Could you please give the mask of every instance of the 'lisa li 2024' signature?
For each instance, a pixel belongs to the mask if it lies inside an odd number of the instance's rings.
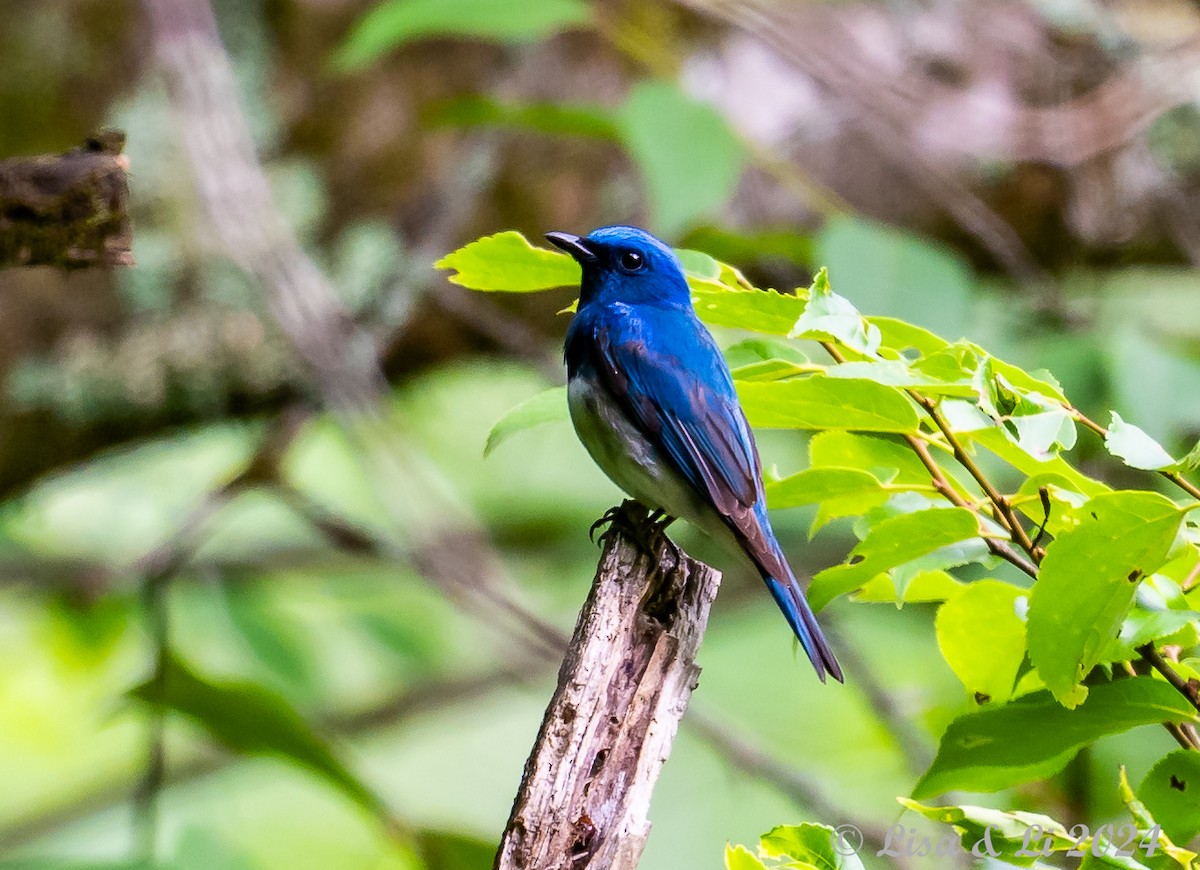
[[[1023,858],[1044,858],[1060,852],[1068,857],[1082,857],[1089,854],[1095,857],[1113,856],[1130,857],[1140,849],[1148,859],[1156,854],[1159,844],[1160,827],[1156,825],[1141,833],[1134,824],[1124,824],[1116,828],[1110,824],[1101,825],[1094,833],[1085,825],[1075,825],[1068,831],[1048,831],[1038,824],[1031,824],[1024,832],[1021,848],[1009,854]],[[968,850],[966,841],[951,833],[938,840],[919,834],[916,829],[897,824],[887,830],[882,848],[876,852],[876,856],[909,857],[945,856],[955,851]],[[996,843],[1008,846],[1012,841],[999,826],[989,825],[969,848],[970,854],[978,858],[998,858],[1007,852]]]

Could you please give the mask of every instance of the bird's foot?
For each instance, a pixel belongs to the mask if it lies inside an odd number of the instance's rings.
[[[682,551],[666,536],[665,531],[675,520],[660,509],[647,513],[644,506],[634,500],[627,500],[620,505],[609,509],[589,530],[589,537],[594,543],[596,530],[608,525],[599,537],[600,544],[606,543],[610,535],[620,531],[630,538],[653,562],[652,571],[661,573],[663,566],[662,551],[665,547],[675,565],[682,560]]]

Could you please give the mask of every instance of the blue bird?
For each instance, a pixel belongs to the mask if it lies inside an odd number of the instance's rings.
[[[768,518],[757,449],[723,357],[712,336],[696,316],[682,266],[670,247],[641,228],[609,225],[584,237],[562,232],[547,233],[545,238],[577,260],[583,270],[578,308],[568,330],[565,345],[570,413],[579,438],[600,468],[634,500],[671,518],[682,517],[746,556],[757,569],[823,682],[828,674],[843,682],[843,673],[775,537]]]

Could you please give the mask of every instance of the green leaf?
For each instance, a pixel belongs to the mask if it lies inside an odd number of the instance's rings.
[[[974,395],[974,389],[967,378],[944,380],[936,374],[931,374],[915,367],[911,367],[899,360],[880,360],[876,361],[853,361],[831,366],[827,369],[827,375],[831,377],[863,379],[886,385],[907,389],[917,389],[928,395],[942,395],[968,397]]]
[[[727,843],[725,851],[725,870],[767,870],[766,866],[760,861],[756,855],[741,845],[734,846]]]
[[[672,83],[645,81],[635,87],[618,113],[617,119],[627,148],[642,172],[646,184],[651,222],[665,236],[672,236],[697,219],[712,212],[729,198],[740,175],[744,158],[743,148],[722,116],[712,106],[693,100]]]
[[[821,267],[808,291],[808,301],[803,312],[794,325],[788,337],[821,340],[833,340],[867,357],[874,357],[881,341],[881,335],[878,328],[866,321],[850,301],[834,293],[830,286],[826,269]]]
[[[1103,736],[1118,733],[1140,725],[1192,721],[1196,712],[1189,702],[1165,682],[1149,677],[1136,677],[1095,685],[1084,703],[1074,710],[1059,705],[1052,694],[1044,691],[1021,697],[1006,704],[967,713],[952,721],[941,738],[935,760],[913,790],[913,797],[920,799],[954,790],[975,791],[995,791],[1056,773],[1082,747]]]
[[[1044,844],[1048,844],[1052,852],[1067,851],[1075,845],[1077,838],[1071,837],[1064,826],[1049,816],[1019,811],[1011,812],[969,805],[953,806],[929,806],[901,797],[897,801],[907,808],[932,820],[949,825],[960,835],[963,848],[968,852],[977,847],[982,854],[1019,866],[1030,866],[1038,859],[1033,855],[1017,854],[1023,851],[1040,853]]]
[[[1160,470],[1175,466],[1175,461],[1161,445],[1136,425],[1124,422],[1116,411],[1111,411],[1112,419],[1105,440],[1105,444],[1109,452],[1130,467],[1145,470]]]
[[[812,436],[809,446],[810,465],[815,468],[850,467],[867,471],[881,481],[886,480],[895,485],[930,485],[930,473],[913,452],[902,442],[885,437],[837,431],[825,431]]]
[[[895,603],[898,609],[905,603],[925,603],[942,602],[955,595],[965,585],[943,570],[925,570],[919,572],[908,581],[901,593],[896,588],[896,584],[886,575],[880,575],[870,581],[857,592],[852,595],[852,600],[864,603]]]
[[[475,127],[480,126],[526,130],[553,135],[579,136],[607,141],[620,142],[620,132],[609,108],[598,105],[570,105],[551,103],[504,103],[482,95],[471,95],[439,103],[425,113],[422,119],[425,124],[432,127],[445,126]]]
[[[130,690],[132,696],[150,704],[174,710],[201,725],[214,738],[236,752],[253,755],[270,755],[290,760],[317,774],[357,803],[375,814],[381,813],[381,802],[337,757],[327,743],[315,734],[309,725],[284,698],[257,685],[247,683],[221,682],[206,679],[172,656],[167,659],[162,684],[149,681]]]
[[[805,299],[771,290],[733,288],[717,282],[689,278],[693,302],[698,316],[710,326],[739,328],[773,335],[786,336],[804,311]]]
[[[901,433],[917,431],[919,419],[912,402],[901,392],[893,388],[867,381],[810,376],[783,381],[759,382],[739,381],[736,385],[743,408],[752,426],[765,428],[826,429]]]
[[[867,508],[880,504],[890,496],[879,480],[868,472],[850,468],[810,468],[796,474],[776,481],[768,482],[765,487],[768,503],[771,508],[779,509],[828,501],[837,501],[839,509],[845,509],[844,515],[863,513]]]
[[[1047,686],[1064,705],[1075,706],[1087,696],[1087,689],[1080,684],[1084,676],[1099,662],[1107,645],[1115,638],[1131,606],[1141,577],[1155,572],[1166,560],[1184,514],[1167,498],[1150,492],[1126,491],[1095,496],[1076,513],[1078,526],[1064,532],[1049,544],[1030,598],[1028,621],[1028,647],[1031,662]]]
[[[891,488],[907,488],[918,489],[929,486],[931,479],[928,471],[907,445],[884,437],[826,430],[813,436],[809,443],[810,465],[815,468],[855,468],[866,471],[880,481],[888,481]],[[846,505],[836,499],[821,503],[810,530],[810,537],[833,518],[861,513],[851,499]]]
[[[577,286],[580,281],[579,265],[566,253],[533,246],[517,231],[504,231],[472,242],[445,256],[434,264],[435,268],[456,270],[447,280],[470,289],[486,291],[530,292],[568,286]]]
[[[1154,864],[1156,870],[1167,867],[1169,859],[1175,861],[1179,867],[1189,870],[1194,866],[1190,863],[1197,857],[1195,853],[1175,845],[1172,839],[1155,819],[1142,801],[1135,796],[1128,780],[1125,767],[1121,766],[1119,770],[1118,791],[1120,797],[1138,826],[1139,830],[1148,834],[1143,842],[1150,842],[1149,834],[1157,831],[1157,843],[1163,854],[1162,860]]]
[[[1011,697],[1016,678],[1025,654],[1025,624],[1018,612],[1018,601],[1028,594],[1027,590],[1004,582],[989,579],[977,581],[965,586],[939,608],[935,623],[938,645],[945,659],[968,692],[980,702],[1005,702]]]
[[[731,367],[743,367],[756,362],[780,361],[789,363],[798,368],[812,365],[811,361],[796,343],[771,338],[755,337],[738,342],[724,349],[724,353]]]
[[[567,401],[567,390],[565,386],[551,388],[535,395],[506,412],[494,425],[489,433],[483,455],[488,456],[499,446],[515,434],[540,425],[569,419],[569,411]]]
[[[1104,650],[1101,662],[1125,662],[1137,657],[1136,649],[1148,643],[1172,643],[1189,648],[1197,643],[1197,627],[1200,623],[1200,612],[1188,610],[1156,609],[1135,606],[1122,623],[1118,637]]]
[[[1092,497],[1110,491],[1108,486],[1082,473],[1059,456],[1048,459],[1037,458],[1018,448],[1006,434],[998,428],[990,428],[965,434],[965,440],[981,445],[1028,477],[1040,475],[1056,475],[1063,479],[1072,490]]]
[[[1179,749],[1167,754],[1154,765],[1142,781],[1137,792],[1137,798],[1142,802],[1173,842],[1186,844],[1200,832],[1200,752]]]
[[[834,848],[834,839],[839,836],[831,826],[809,823],[792,826],[778,826],[762,836],[760,843],[761,850],[769,857],[781,859],[785,867],[803,870],[861,870],[863,865],[857,855],[852,852],[845,854]]]
[[[369,10],[359,21],[334,57],[334,67],[343,71],[361,69],[397,47],[421,39],[433,37],[460,37],[504,43],[518,43],[536,41],[564,29],[586,25],[589,19],[589,7],[583,0],[524,0],[520,4],[506,0],[385,0]]]
[[[935,508],[888,518],[872,526],[868,534],[852,551],[849,562],[821,571],[814,577],[808,596],[814,610],[819,610],[838,596],[862,587],[877,575],[948,546],[979,535],[977,519],[972,512],[964,508]]]
[[[947,347],[950,343],[927,329],[897,318],[878,316],[869,316],[865,319],[880,331],[881,339],[881,347],[898,352],[914,350],[927,357]]]

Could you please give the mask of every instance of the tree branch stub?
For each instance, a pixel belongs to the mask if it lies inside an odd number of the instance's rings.
[[[679,553],[666,542],[658,548],[659,571],[620,530],[607,536],[597,574],[559,673],[558,686],[547,709],[496,857],[496,870],[570,870],[635,868],[650,828],[647,816],[651,794],[700,674],[694,659],[722,576],[718,572]]]
[[[0,267],[48,265],[67,268],[133,266],[127,173],[128,161],[121,153],[125,134],[105,130],[63,154],[16,158],[0,161]]]

